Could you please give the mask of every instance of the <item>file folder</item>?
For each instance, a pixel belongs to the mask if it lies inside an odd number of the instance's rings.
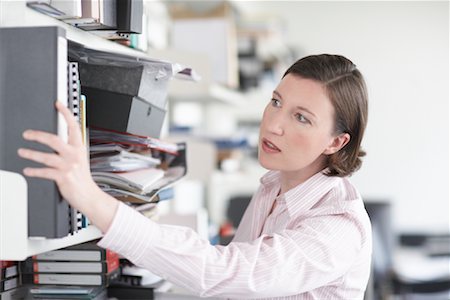
[[[22,170],[26,167],[38,167],[42,165],[20,158],[17,154],[17,149],[22,147],[51,152],[49,148],[40,144],[26,141],[22,137],[22,132],[27,129],[37,129],[67,135],[67,130],[61,116],[58,116],[54,103],[58,99],[67,105],[67,42],[64,29],[57,27],[21,27],[19,28],[0,28],[0,169],[22,174]],[[61,197],[56,185],[53,181],[42,179],[26,177],[28,197],[28,236],[35,236],[53,238],[67,236],[70,231],[69,206]]]

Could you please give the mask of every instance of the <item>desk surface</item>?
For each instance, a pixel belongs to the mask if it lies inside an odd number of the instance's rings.
[[[420,247],[398,247],[394,253],[394,269],[397,275],[404,280],[421,281],[426,281],[450,278],[450,256],[430,256]]]

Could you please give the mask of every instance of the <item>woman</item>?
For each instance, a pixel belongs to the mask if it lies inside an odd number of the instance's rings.
[[[45,164],[46,168],[25,168],[24,175],[50,179],[56,182],[63,196],[74,207],[81,211],[105,234],[98,245],[120,253],[135,263],[178,285],[192,290],[202,296],[242,298],[311,299],[362,299],[368,281],[371,259],[371,234],[370,223],[359,194],[347,178],[362,165],[360,158],[364,153],[360,146],[367,120],[368,108],[366,87],[362,75],[351,61],[339,55],[315,55],[300,59],[287,70],[265,109],[260,129],[259,158],[261,165],[270,171],[261,178],[261,184],[245,213],[233,240],[228,246],[212,246],[188,228],[156,224],[122,203],[102,192],[92,180],[78,126],[67,109],[57,103],[57,108],[65,117],[69,125],[69,140],[67,144],[53,134],[28,130],[23,133],[25,139],[46,144],[55,150],[56,154],[42,153],[26,149],[19,149],[18,153],[22,157]]]

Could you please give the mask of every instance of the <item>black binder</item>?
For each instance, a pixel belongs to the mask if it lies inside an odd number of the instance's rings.
[[[17,148],[24,147],[50,152],[49,148],[36,143],[25,141],[22,137],[22,132],[26,129],[36,129],[58,133],[58,117],[54,102],[58,99],[67,97],[67,42],[64,29],[57,27],[23,27],[19,28],[0,28],[0,169],[20,173],[26,167],[43,166],[21,158],[17,154]],[[66,201],[63,201],[55,183],[49,180],[26,177],[28,188],[28,224],[29,236],[40,236],[50,238],[55,238],[67,236],[70,230],[69,207]]]

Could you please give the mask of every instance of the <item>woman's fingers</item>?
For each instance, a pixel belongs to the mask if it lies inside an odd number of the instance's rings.
[[[55,181],[56,182],[58,182],[60,176],[58,171],[54,169],[50,168],[25,168],[23,171],[26,176],[42,178]]]
[[[54,168],[62,165],[63,161],[60,156],[57,155],[52,153],[48,153],[36,151],[33,150],[20,148],[19,150],[18,148],[18,153],[20,157],[34,161],[45,165],[49,167],[53,167]]]
[[[26,140],[38,142],[42,144],[46,145],[61,154],[65,152],[69,149],[68,145],[59,137],[56,135],[51,133],[35,130],[26,130],[23,134],[23,136]],[[68,125],[69,135],[69,144],[74,146],[79,147],[83,145],[80,128],[78,123],[68,108],[67,108],[58,101],[57,100],[56,105],[58,110],[64,117]]]
[[[24,134],[23,135],[24,139],[31,141],[38,142],[47,146],[59,153],[62,153],[67,150],[67,144],[60,138],[56,135],[46,132],[35,130],[27,130],[22,133]]]
[[[69,144],[76,146],[80,146],[83,144],[81,132],[79,123],[77,121],[70,110],[66,107],[59,101],[56,101],[56,107],[59,112],[63,115],[68,125],[69,135]]]

